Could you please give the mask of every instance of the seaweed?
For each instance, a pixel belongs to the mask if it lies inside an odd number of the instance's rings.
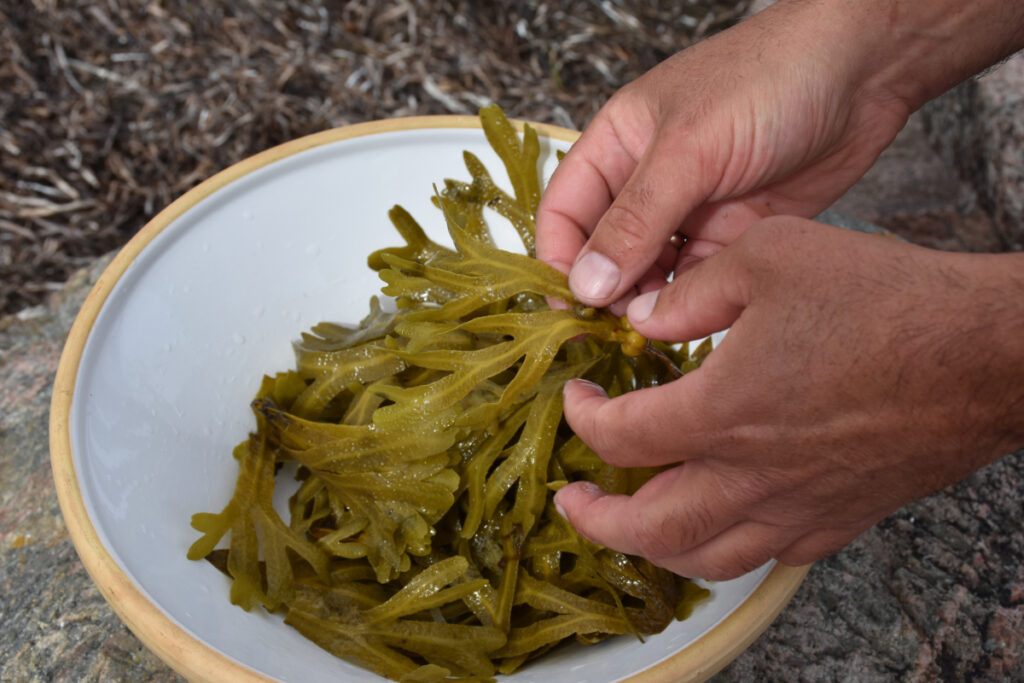
[[[296,343],[297,369],[266,378],[252,405],[258,429],[234,451],[240,469],[234,495],[219,514],[195,514],[191,525],[203,534],[188,551],[191,559],[210,558],[232,577],[231,601],[248,610],[261,604],[327,650],[397,681],[481,680],[512,671],[568,639],[590,644],[612,635],[656,633],[707,595],[707,591],[648,562],[595,545],[580,536],[554,509],[552,492],[569,481],[590,480],[615,493],[632,493],[659,470],[622,470],[605,464],[567,428],[562,415],[562,386],[572,376],[601,383],[611,395],[669,381],[697,367],[711,349],[709,341],[696,348],[650,343],[609,312],[585,308],[573,299],[564,275],[531,257],[535,216],[540,197],[538,134],[527,125],[522,136],[494,105],[480,111],[484,132],[505,166],[514,192],[499,189],[476,157],[464,155],[472,182],[447,181],[433,199],[444,214],[453,249],[433,242],[406,210],[396,207],[388,214],[406,244],[374,252],[367,261],[385,283],[381,292],[395,300],[398,311],[386,312],[374,297],[367,317],[356,327],[322,323]],[[493,246],[485,210],[493,210],[513,223],[527,253],[518,255]],[[281,464],[292,462],[301,485],[290,501],[287,524],[270,504]],[[214,547],[230,532],[226,556]],[[551,309],[549,299],[561,299],[567,306]]]

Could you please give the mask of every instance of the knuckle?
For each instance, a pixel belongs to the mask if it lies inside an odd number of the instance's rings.
[[[714,581],[722,581],[734,579],[756,569],[771,559],[771,554],[765,548],[743,547],[734,547],[727,552],[709,559],[704,564],[703,578]]]
[[[638,515],[633,520],[631,531],[634,537],[637,554],[652,561],[656,561],[679,553],[680,549],[672,542],[673,537],[664,533],[666,519],[656,519],[646,515]]]
[[[710,533],[715,523],[714,515],[707,501],[702,498],[698,497],[689,499],[686,508],[678,510],[676,514],[666,520],[665,532],[673,535],[679,544],[685,547],[689,547],[697,544]]]
[[[713,523],[713,517],[706,505],[699,504],[683,509],[676,508],[665,514],[660,508],[654,508],[651,513],[638,515],[634,520],[632,528],[640,555],[652,560],[667,558],[683,553],[698,543],[709,531]]]
[[[620,413],[612,407],[611,401],[602,404],[584,416],[585,426],[584,433],[578,435],[606,463],[619,466],[629,464],[633,449],[628,438],[623,432],[624,425],[618,419]]]
[[[604,225],[611,229],[612,237],[630,251],[639,248],[651,239],[651,230],[648,219],[643,215],[641,207],[645,206],[651,199],[649,187],[645,184],[641,184],[638,188],[629,187],[624,189],[617,199],[608,209],[602,221]]]
[[[732,506],[738,509],[750,509],[771,500],[780,493],[792,488],[794,484],[775,469],[759,467],[756,463],[750,463],[739,475],[721,479],[719,483],[719,494]],[[740,432],[733,437],[733,443],[745,452],[755,451],[758,447],[754,442],[748,445],[742,441],[752,441],[753,437],[744,433],[748,430],[736,430]]]

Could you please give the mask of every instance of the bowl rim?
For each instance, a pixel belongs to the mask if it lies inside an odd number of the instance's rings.
[[[319,132],[286,142],[233,164],[183,194],[155,216],[116,254],[91,289],[74,321],[63,348],[55,377],[49,423],[51,466],[60,507],[71,538],[84,567],[112,609],[145,646],[175,671],[192,681],[273,681],[269,678],[198,639],[154,604],[123,570],[104,545],[86,510],[72,455],[70,425],[73,398],[82,355],[97,318],[113,288],[146,246],[186,211],[219,190],[261,168],[304,151],[338,141],[385,133],[442,128],[471,129],[481,127],[478,117],[466,115],[439,115],[395,118],[358,123]],[[706,679],[724,667],[760,635],[794,595],[811,566],[791,567],[777,563],[752,594],[724,619],[692,644],[627,679],[636,683]],[[581,135],[577,131],[548,124],[529,122],[541,137],[572,143]],[[520,131],[524,122],[512,121]]]

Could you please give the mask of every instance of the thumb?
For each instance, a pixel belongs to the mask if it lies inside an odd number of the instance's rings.
[[[572,266],[569,276],[570,288],[579,300],[593,306],[606,306],[622,298],[653,265],[685,218],[704,197],[698,153],[693,145],[676,134],[659,133],[653,137],[634,171],[600,220]]]
[[[681,341],[695,339],[726,329],[734,323],[751,300],[753,276],[745,255],[745,238],[741,239],[684,271],[661,289],[650,291],[635,297],[628,306],[627,313],[630,323],[637,332],[649,338],[670,341]]]

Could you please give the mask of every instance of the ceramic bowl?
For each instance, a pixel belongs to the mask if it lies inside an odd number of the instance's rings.
[[[435,239],[447,240],[441,215],[430,203],[433,185],[447,177],[467,179],[461,152],[475,152],[500,180],[501,169],[474,117],[427,117],[374,122],[327,131],[287,143],[234,165],[185,194],[152,220],[113,260],[85,302],[67,341],[56,378],[51,421],[52,464],[64,517],[82,561],[110,605],[146,645],[178,672],[193,680],[380,681],[375,675],[333,657],[272,616],[257,610],[247,613],[228,603],[228,579],[206,562],[187,561],[185,552],[197,535],[188,523],[194,511],[218,511],[230,496],[237,470],[230,449],[254,427],[248,405],[263,374],[293,367],[292,341],[313,324],[325,320],[353,323],[361,319],[380,281],[364,264],[370,250],[399,243],[385,213],[396,202],[406,207]],[[592,647],[568,646],[506,678],[510,681],[698,680],[714,673],[750,644],[789,600],[807,571],[769,564],[743,577],[711,586],[713,596],[688,619],[641,643],[630,637],[616,638]],[[540,124],[545,178],[554,168],[555,150],[568,148],[577,133]]]

